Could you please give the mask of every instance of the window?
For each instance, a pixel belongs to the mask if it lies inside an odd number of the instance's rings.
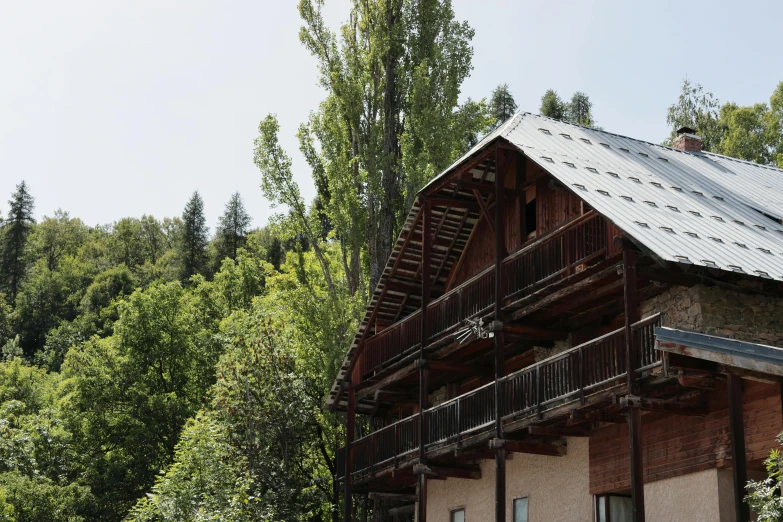
[[[451,512],[450,522],[465,522],[465,510],[463,509],[459,509]]]
[[[513,504],[513,522],[528,522],[528,498],[522,498],[514,499]]]
[[[630,496],[622,495],[598,495],[596,498],[596,503],[595,522],[630,522],[633,520],[632,515],[632,500]]]

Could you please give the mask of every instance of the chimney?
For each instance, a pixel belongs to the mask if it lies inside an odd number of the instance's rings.
[[[673,148],[683,151],[694,152],[702,152],[702,140],[696,133],[695,129],[688,127],[682,127],[677,130],[677,137],[672,144]]]

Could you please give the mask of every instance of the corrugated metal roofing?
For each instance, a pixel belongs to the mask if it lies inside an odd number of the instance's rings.
[[[528,113],[518,113],[482,140],[469,154],[474,153],[498,137],[510,143],[662,259],[667,261],[712,267],[783,281],[783,226],[779,221],[783,216],[783,170],[704,152],[685,152]],[[423,191],[451,172],[450,168],[429,184]]]

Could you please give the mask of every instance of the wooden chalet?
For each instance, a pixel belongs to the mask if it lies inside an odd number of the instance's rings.
[[[783,171],[704,152],[694,131],[684,128],[673,149],[525,113],[515,115],[424,188],[410,212],[326,405],[347,412],[347,440],[338,453],[338,481],[345,498],[344,521],[353,520],[353,497],[365,494],[376,520],[478,521],[632,520],[747,521],[750,514],[742,502],[745,481],[763,471],[762,463],[783,428],[780,381],[783,369],[783,311]]]

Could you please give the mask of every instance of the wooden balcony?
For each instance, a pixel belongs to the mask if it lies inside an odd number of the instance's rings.
[[[587,266],[616,253],[612,245],[616,228],[592,210],[503,259],[501,272],[503,299],[509,305],[542,288],[567,278]],[[495,297],[495,269],[491,266],[433,301],[427,306],[428,322],[428,344],[455,332],[469,320],[476,320],[491,315]],[[415,352],[421,343],[421,310],[366,339],[352,371],[351,382],[356,385],[372,377],[375,373]]]
[[[591,407],[607,399],[607,393],[626,383],[625,329],[619,329],[527,367],[424,411],[426,441],[424,445],[428,460],[451,454],[456,449],[478,448],[494,436],[496,385],[502,395],[504,433],[511,433],[541,422],[550,422],[556,417],[567,418],[571,410]],[[419,424],[423,416],[416,414],[389,425],[355,441],[352,445],[352,480],[357,484],[388,472],[411,467],[417,460],[419,449]],[[639,376],[644,376],[661,364],[660,353],[655,350],[654,328],[661,325],[660,314],[635,323],[632,327],[634,345],[638,351]],[[338,478],[344,478],[344,447],[337,454]]]

